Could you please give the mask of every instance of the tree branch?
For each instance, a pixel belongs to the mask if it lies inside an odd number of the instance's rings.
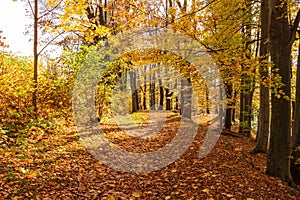
[[[287,46],[288,47],[292,46],[292,45],[294,42],[296,38],[297,29],[298,29],[300,21],[300,10],[298,10],[296,17],[293,24],[291,28],[291,35],[288,43]]]
[[[42,18],[50,13],[58,7],[63,1],[64,0],[62,0],[58,3],[56,4],[58,5],[56,5],[49,10],[44,14],[38,18],[38,20]]]
[[[30,2],[30,0],[27,0],[29,6],[33,15],[35,15],[34,10],[33,12],[33,8]]]
[[[297,30],[299,26],[300,20],[300,10],[298,10],[296,17],[294,21],[294,23],[292,27],[292,33],[296,34]]]
[[[212,0],[212,1],[200,8],[196,10],[181,16],[182,17],[180,17],[175,20],[178,20],[187,16],[195,14],[205,9],[212,4],[218,0]]]
[[[57,38],[63,34],[61,33],[58,34],[58,35],[53,38],[40,50],[37,55],[39,56],[45,48],[46,48]]]

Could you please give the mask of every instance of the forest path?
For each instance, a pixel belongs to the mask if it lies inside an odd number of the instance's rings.
[[[262,154],[252,154],[255,144],[252,139],[236,134],[222,134],[212,151],[205,158],[199,159],[199,151],[206,133],[206,127],[202,125],[192,143],[181,157],[169,165],[149,173],[140,173],[136,174],[117,171],[103,164],[90,154],[79,139],[74,127],[55,134],[28,134],[28,142],[25,147],[20,145],[6,150],[0,157],[0,200],[8,196],[23,199],[104,199],[110,200],[119,199],[132,199],[226,199],[300,199],[300,193],[296,191],[280,180],[266,175],[265,170],[266,156]],[[101,124],[106,136],[113,145],[132,152],[141,153],[159,150],[168,144],[176,134],[181,118],[176,112],[166,117],[166,122],[160,132],[146,137],[134,137],[126,134],[115,124],[107,122]],[[147,118],[144,125],[158,123],[160,121],[147,122]],[[163,121],[164,115],[157,115],[157,119]],[[137,131],[130,134],[138,134]]]
[[[128,117],[122,119],[121,117],[115,117],[115,120],[118,121],[117,123],[120,129],[122,129],[127,134],[134,137],[148,138],[155,134],[159,133],[163,127],[167,119],[167,116],[171,114],[166,111],[167,110],[149,110],[151,111],[146,111],[148,112],[147,121],[146,123],[140,124],[136,123],[132,118],[128,118]]]

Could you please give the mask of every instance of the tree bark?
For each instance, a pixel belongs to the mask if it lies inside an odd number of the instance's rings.
[[[252,97],[254,90],[254,79],[252,74],[248,74],[253,72],[253,70],[249,64],[242,64],[241,86],[240,99],[240,120],[239,133],[244,133],[248,136],[252,135],[251,134],[252,110]],[[252,30],[250,23],[251,21],[247,22],[246,20],[244,29],[245,55],[244,53],[245,60],[250,60],[251,58],[251,44],[248,42],[252,40],[251,38],[251,34]],[[251,7],[252,5],[247,0],[246,2],[246,6],[248,6],[250,11],[251,11]]]
[[[166,110],[171,110],[171,97],[172,95],[169,88],[166,88]]]
[[[153,75],[150,75],[151,79],[150,77],[150,109],[155,110],[155,107],[154,107],[156,103],[155,100],[155,71],[153,71]],[[151,69],[154,69],[155,67],[156,66],[152,66]]]
[[[182,90],[181,93],[181,104],[182,116],[188,119],[191,119],[192,115],[192,94],[191,81],[189,77],[187,80],[182,80],[181,83]]]
[[[274,65],[273,70],[273,76],[279,75],[281,78],[281,83],[284,84],[281,88],[274,92],[273,90],[271,104],[272,105],[271,112],[271,124],[270,145],[267,160],[267,169],[266,171],[269,175],[281,178],[283,180],[288,182],[292,181],[290,171],[291,139],[290,135],[291,135],[290,129],[291,123],[291,109],[290,100],[283,97],[278,98],[278,90],[282,90],[287,97],[290,98],[291,92],[290,74],[291,54],[291,45],[287,45],[290,43],[291,29],[290,31],[287,15],[287,3],[280,0],[272,0],[272,11],[270,25],[271,59]]]
[[[300,157],[300,150],[296,147],[300,147],[300,43],[299,41],[298,54],[297,64],[296,81],[296,96],[295,103],[293,127],[293,136],[292,151],[291,170],[292,176],[295,182],[295,183],[300,184],[300,164],[296,162]],[[300,30],[298,33],[300,34]]]
[[[269,134],[270,122],[270,99],[269,88],[264,85],[261,82],[260,87],[260,103],[258,121],[258,126],[256,139],[256,143],[255,152],[262,153],[267,153],[268,147]],[[259,52],[260,58],[260,71],[261,81],[262,81],[269,76],[268,67],[266,64],[268,60],[268,38],[270,15],[270,0],[262,0],[261,3],[261,36],[262,40],[261,40]]]
[[[230,130],[232,125],[232,99],[233,91],[233,87],[231,83],[226,83],[225,86],[226,92],[227,104],[226,108],[225,123],[225,128],[226,130]]]
[[[159,100],[160,104],[159,102],[160,105],[159,110],[163,110],[164,100],[164,89],[162,85],[162,81],[163,80],[159,79]]]
[[[294,148],[300,145],[300,41],[299,43],[298,52],[298,56],[296,78],[296,96],[294,114],[293,131],[293,148]]]
[[[210,110],[209,95],[209,90],[207,86],[205,92],[206,92],[205,96],[206,95],[205,99],[206,97],[206,114],[210,114]]]
[[[34,42],[33,46],[34,60],[34,78],[33,76],[34,84],[34,88],[32,100],[33,105],[34,109],[34,115],[36,119],[38,115],[38,108],[37,104],[38,98],[38,56],[39,58],[38,51],[38,13],[38,0],[35,0],[34,11],[33,16],[34,14]]]
[[[136,86],[136,73],[135,71],[131,71],[129,72],[130,78],[130,84],[132,95],[132,113],[137,112],[139,108],[138,107],[138,92]]]
[[[146,97],[147,93],[147,74],[146,76],[147,70],[147,65],[145,65],[144,68],[144,83],[143,98],[143,109],[146,110],[147,110],[147,95]]]
[[[236,101],[233,101],[232,104],[232,123],[235,123],[236,119],[235,120],[236,114]],[[233,95],[233,99],[237,99],[237,97],[238,91],[236,90],[234,90]]]

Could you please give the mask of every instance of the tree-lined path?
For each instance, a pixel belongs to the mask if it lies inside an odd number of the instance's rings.
[[[1,25],[3,21],[11,21],[10,16],[0,20],[0,199],[229,199],[299,199],[300,165],[300,0],[165,0],[10,0],[23,8],[29,21],[24,31],[32,40],[31,56],[21,56],[11,51],[6,38],[11,37]]]
[[[1,187],[0,196],[8,198],[19,199],[33,198],[38,199],[147,199],[258,199],[299,199],[299,192],[291,188],[287,184],[276,178],[269,177],[265,173],[266,156],[262,154],[253,154],[254,140],[243,135],[239,135],[235,132],[222,134],[215,147],[205,158],[199,159],[199,150],[205,134],[205,125],[199,131],[194,141],[183,156],[170,165],[159,170],[146,174],[131,174],[116,171],[102,164],[87,151],[80,141],[74,130],[64,131],[53,134],[50,130],[42,135],[33,130],[25,144],[9,144],[15,147],[1,153]],[[181,117],[177,114],[170,114],[160,133],[151,137],[133,139],[124,136],[124,132],[120,130],[116,124],[102,123],[102,128],[111,142],[129,151],[140,152],[146,152],[156,150],[164,146],[166,142],[171,140],[175,133]],[[144,127],[148,123],[146,114],[142,113],[143,118]],[[26,153],[23,151],[26,145]]]

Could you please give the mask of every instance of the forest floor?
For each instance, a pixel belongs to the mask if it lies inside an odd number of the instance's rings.
[[[253,139],[237,134],[233,132],[222,134],[214,148],[206,157],[199,159],[199,152],[205,133],[206,127],[202,126],[199,130],[194,140],[185,153],[177,160],[164,168],[148,173],[134,174],[117,171],[101,163],[88,152],[82,143],[74,127],[65,128],[61,131],[49,129],[32,129],[24,134],[23,138],[13,138],[1,143],[0,154],[0,199],[106,199],[110,200],[119,199],[238,199],[300,199],[300,193],[290,187],[285,183],[276,178],[271,177],[265,174],[266,156],[262,154],[253,154],[255,143]],[[124,131],[120,130],[117,125],[108,121],[101,123],[102,129],[113,144],[129,151],[138,152],[154,151],[162,147],[174,138],[180,123],[180,117],[176,113],[167,115],[166,123],[158,134],[139,137],[124,135]],[[142,126],[152,125],[147,119],[142,119]]]

